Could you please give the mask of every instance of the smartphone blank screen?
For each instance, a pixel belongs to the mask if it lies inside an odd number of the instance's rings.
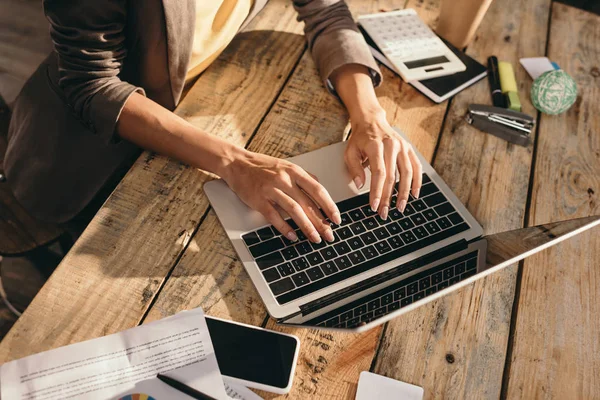
[[[289,382],[295,354],[297,342],[294,338],[267,331],[254,329],[243,326],[206,317],[208,327],[221,373],[231,377],[279,388],[286,388]]]

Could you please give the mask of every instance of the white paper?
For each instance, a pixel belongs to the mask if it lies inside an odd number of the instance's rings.
[[[534,80],[545,72],[550,71],[555,69],[550,60],[546,57],[533,57],[531,58],[521,58],[520,61],[521,64],[532,78]]]
[[[225,389],[227,394],[231,399],[240,400],[263,400],[263,398],[244,386],[240,385],[230,382],[225,382]]]
[[[357,391],[356,400],[370,400],[374,399],[381,400],[395,400],[399,399],[406,400],[422,400],[424,392],[423,388],[410,384],[383,376],[365,371],[360,374]]]
[[[199,309],[180,313],[175,316],[100,338],[63,347],[7,363],[0,368],[1,398],[7,400],[117,399],[141,392],[154,400],[175,399],[189,399],[191,398],[155,378],[158,373],[164,374],[217,399],[227,398],[203,312]]]

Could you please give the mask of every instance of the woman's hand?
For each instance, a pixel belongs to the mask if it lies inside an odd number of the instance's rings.
[[[345,156],[347,166],[358,188],[362,187],[365,181],[363,163],[368,162],[371,172],[370,205],[383,219],[387,219],[396,178],[396,167],[400,173],[399,191],[396,206],[403,213],[411,190],[414,197],[418,197],[422,182],[422,166],[411,145],[392,129],[387,121],[385,112],[378,102],[368,68],[359,64],[347,64],[335,70],[330,79],[349,112],[352,130]]]
[[[416,198],[418,198],[422,182],[422,166],[411,144],[401,137],[387,122],[385,113],[382,109],[363,118],[351,121],[352,131],[345,153],[345,161],[358,189],[364,185],[365,179],[363,163],[368,162],[371,172],[370,203],[373,211],[377,211],[382,219],[387,219],[396,180],[396,169],[400,174],[396,206],[402,213],[405,209],[410,193]]]
[[[321,242],[321,237],[330,242],[334,241],[334,236],[330,224],[325,219],[319,208],[336,224],[341,224],[341,217],[338,208],[324,187],[312,176],[302,168],[287,161],[240,149],[220,174],[230,187],[246,205],[258,211],[282,234],[291,241],[299,240],[294,230],[284,219],[278,210],[278,207],[286,212],[295,222],[308,239],[315,243]]]

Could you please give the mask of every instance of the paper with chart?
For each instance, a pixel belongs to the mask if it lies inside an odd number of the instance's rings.
[[[181,313],[174,316],[104,337],[63,347],[4,364],[0,370],[0,383],[1,399],[8,400],[119,399],[128,400],[134,398],[153,400],[176,399],[191,399],[156,378],[157,373],[164,374],[217,399],[228,399],[216,359],[203,311],[199,308]]]

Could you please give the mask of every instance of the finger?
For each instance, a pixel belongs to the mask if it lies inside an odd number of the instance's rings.
[[[397,208],[403,213],[408,200],[412,179],[413,171],[411,161],[408,154],[408,151],[405,147],[397,159],[398,168],[400,172],[400,178],[397,201]]]
[[[383,145],[381,142],[377,142],[366,151],[368,157],[371,173],[371,177],[370,200],[371,208],[374,212],[378,212],[381,201],[383,188],[385,182],[386,174],[383,152]]]
[[[422,165],[415,152],[412,148],[409,152],[409,156],[412,164],[413,170],[413,174],[412,191],[413,197],[418,198],[422,184]]]
[[[298,187],[297,187],[288,191],[288,195],[294,199],[302,208],[305,214],[309,219],[314,227],[316,228],[320,235],[319,240],[315,243],[320,243],[320,237],[322,237],[329,242],[334,242],[334,237],[333,232],[330,224],[324,218],[317,204],[311,199]]]
[[[338,208],[326,189],[319,183],[313,179],[305,170],[301,170],[296,178],[297,185],[310,196],[329,218],[337,225],[341,225],[341,216]]]
[[[396,140],[388,139],[384,140],[384,159],[386,174],[382,194],[382,204],[380,212],[381,219],[387,219],[389,210],[391,197],[393,193],[394,186],[396,182],[396,177],[397,159],[399,148],[399,144]]]
[[[315,227],[304,211],[301,205],[295,200],[281,190],[276,190],[272,200],[277,204],[295,221],[299,228],[309,240],[316,243],[320,243],[321,241],[320,235]]]
[[[260,211],[263,215],[273,227],[289,240],[293,242],[297,241],[298,238],[293,228],[287,223],[276,209],[271,204],[267,204]]]
[[[348,169],[356,187],[359,191],[364,185],[365,179],[366,179],[364,169],[362,163],[363,159],[360,150],[354,146],[348,145],[345,154],[345,161]]]

